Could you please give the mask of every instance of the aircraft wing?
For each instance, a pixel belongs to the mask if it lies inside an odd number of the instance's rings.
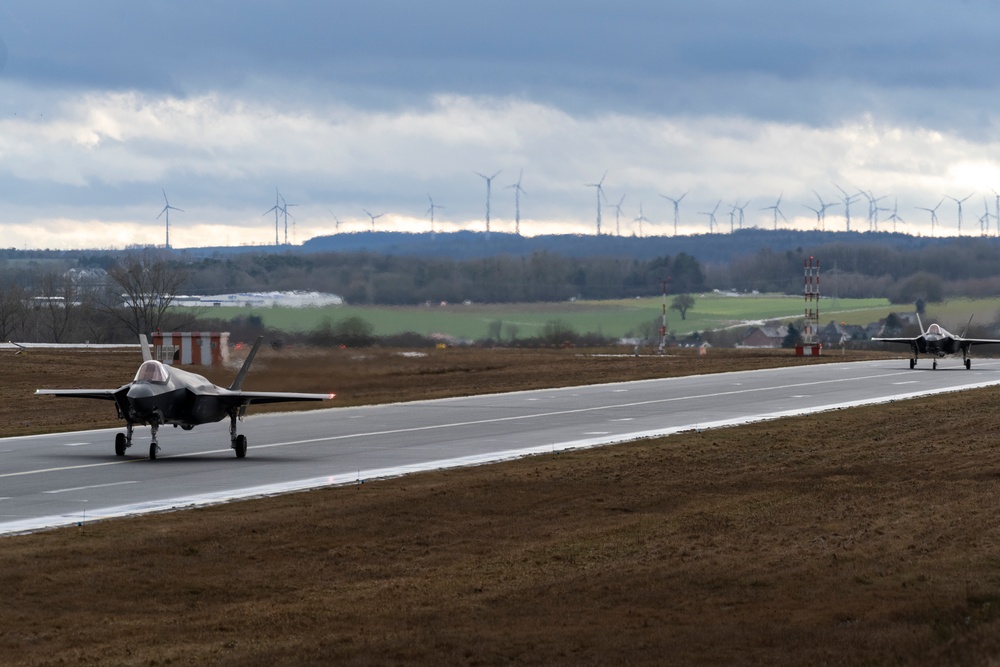
[[[274,392],[237,391],[230,394],[237,404],[247,405],[251,403],[258,404],[303,401],[313,401],[330,400],[336,395],[332,393],[325,394],[309,393]]]
[[[36,389],[35,395],[49,395],[78,398],[86,398],[116,401],[118,392],[122,390],[120,389]]]
[[[907,338],[888,338],[876,337],[871,339],[872,341],[877,342],[895,343],[900,344],[905,344],[912,345],[917,344],[921,337],[917,337]]]
[[[957,341],[964,344],[975,345],[996,344],[1000,344],[1000,340],[994,339],[982,339],[964,338],[960,338],[956,337]]]

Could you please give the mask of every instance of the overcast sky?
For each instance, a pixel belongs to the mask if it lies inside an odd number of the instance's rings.
[[[603,176],[602,232],[634,234],[642,205],[644,235],[673,234],[674,207],[664,196],[680,198],[680,233],[707,232],[712,208],[720,231],[729,231],[733,205],[744,206],[744,226],[772,227],[779,195],[782,227],[816,228],[820,198],[828,204],[826,229],[845,229],[843,194],[863,190],[880,199],[879,229],[896,229],[926,235],[937,204],[937,236],[958,234],[958,207],[946,195],[964,199],[962,233],[978,235],[986,204],[996,213],[1000,174],[1000,4],[994,0],[924,0],[817,3],[795,0],[603,1],[382,1],[146,0],[0,0],[0,247],[35,248],[112,247],[164,243],[163,189],[169,198],[172,246],[275,243],[275,189],[289,202],[289,241],[299,243],[318,234],[370,229],[373,213],[377,229],[428,231],[432,197],[436,230],[485,229],[486,176],[492,176],[491,230],[515,231],[515,188],[521,177],[521,233],[596,232],[596,183]],[[862,195],[851,206],[851,229],[867,231],[869,202]]]

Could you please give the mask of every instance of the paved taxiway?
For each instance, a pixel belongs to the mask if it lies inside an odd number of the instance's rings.
[[[922,369],[909,370],[905,359],[833,364],[488,395],[388,405],[251,416],[239,425],[251,445],[246,459],[238,460],[228,445],[228,421],[189,430],[160,429],[160,459],[148,461],[149,428],[137,428],[133,446],[124,458],[113,456],[114,429],[0,439],[0,535],[141,512],[155,511],[400,474],[413,471],[498,460],[524,454],[597,445],[671,433],[1000,384],[1000,360],[975,359],[969,372],[956,359],[944,359],[937,371],[930,370],[930,360],[921,360]],[[107,405],[94,401],[94,410],[108,409]]]

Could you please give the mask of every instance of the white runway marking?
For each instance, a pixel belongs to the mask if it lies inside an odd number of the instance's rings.
[[[86,442],[79,442],[75,443],[64,443],[63,446],[68,447],[76,447],[89,445],[92,443]]]
[[[46,491],[42,493],[51,494],[57,494],[78,491],[99,488],[103,488],[115,486],[135,484],[138,483],[135,481],[124,481],[119,482],[95,485],[79,487]]]

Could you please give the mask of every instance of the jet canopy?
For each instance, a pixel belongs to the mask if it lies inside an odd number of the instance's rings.
[[[147,360],[141,364],[134,379],[135,382],[141,382],[164,383],[168,381],[168,373],[163,363],[156,360]]]
[[[945,336],[951,335],[939,325],[935,323],[928,326],[927,333],[928,335]]]

